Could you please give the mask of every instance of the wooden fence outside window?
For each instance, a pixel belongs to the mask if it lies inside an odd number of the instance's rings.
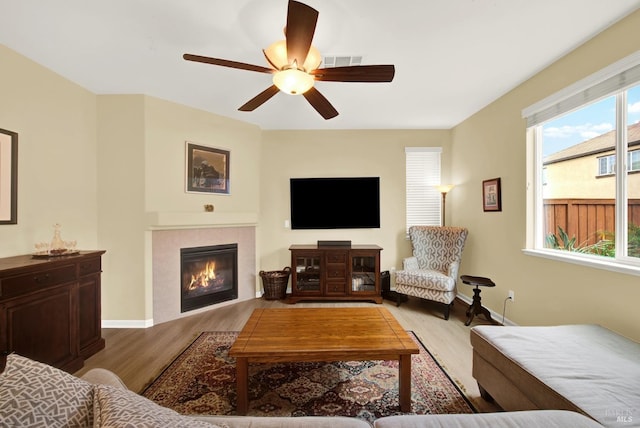
[[[562,228],[570,238],[576,237],[576,246],[580,247],[594,244],[603,239],[612,237],[615,233],[615,199],[544,199],[545,236],[558,233],[558,225]],[[628,220],[630,224],[640,225],[640,199],[628,199]]]

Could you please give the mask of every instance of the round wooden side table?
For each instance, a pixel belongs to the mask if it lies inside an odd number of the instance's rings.
[[[473,300],[466,313],[467,317],[466,326],[469,326],[474,317],[477,315],[483,314],[487,319],[489,321],[494,322],[488,309],[484,308],[481,303],[481,299],[480,295],[481,291],[479,287],[494,287],[495,283],[488,278],[467,275],[463,275],[460,277],[462,282],[468,285],[475,286]]]

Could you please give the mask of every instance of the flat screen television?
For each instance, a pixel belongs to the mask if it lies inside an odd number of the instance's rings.
[[[343,177],[341,178],[290,178],[290,189],[291,229],[331,229],[380,228],[380,182],[379,177]]]

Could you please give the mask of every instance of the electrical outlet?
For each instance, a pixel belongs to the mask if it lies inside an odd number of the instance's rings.
[[[515,294],[513,290],[509,290],[508,295],[508,299],[512,301],[513,302],[515,302]]]

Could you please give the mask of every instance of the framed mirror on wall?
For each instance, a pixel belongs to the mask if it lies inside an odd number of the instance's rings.
[[[0,224],[17,224],[17,183],[18,151],[18,134],[4,129],[0,129]]]

